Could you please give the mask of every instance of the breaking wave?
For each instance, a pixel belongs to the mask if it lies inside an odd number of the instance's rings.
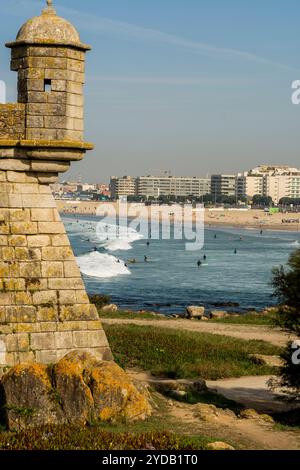
[[[77,257],[77,262],[79,266],[81,272],[87,276],[91,277],[100,278],[110,278],[115,277],[121,275],[130,275],[131,273],[129,269],[125,266],[124,262],[111,255],[97,252],[93,252]]]

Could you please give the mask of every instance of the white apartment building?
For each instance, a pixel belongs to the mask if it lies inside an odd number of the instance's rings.
[[[173,176],[165,177],[147,176],[137,177],[137,195],[149,197],[169,196],[184,197],[193,196],[200,197],[211,193],[211,183],[210,178],[200,177],[175,177]]]
[[[282,198],[300,198],[300,171],[299,169],[287,166],[265,165],[261,165],[247,172],[242,174],[238,174],[237,179],[237,192],[239,197],[243,196],[252,197],[256,195],[271,197],[274,203],[277,205]]]
[[[113,199],[118,199],[121,197],[127,196],[136,195],[136,178],[129,176],[125,176],[121,177],[111,177],[110,183],[110,187],[111,195]]]
[[[251,198],[256,195],[264,195],[264,177],[256,175],[248,175],[248,172],[243,174],[238,174],[236,178],[236,187],[238,198],[250,197]]]

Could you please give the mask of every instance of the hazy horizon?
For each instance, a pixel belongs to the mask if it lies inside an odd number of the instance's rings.
[[[262,163],[281,164],[299,167],[298,139],[300,119],[300,107],[291,103],[291,83],[300,78],[300,68],[298,61],[300,42],[298,20],[300,5],[296,0],[288,0],[284,3],[276,0],[257,1],[221,0],[199,1],[168,0],[147,2],[139,0],[112,0],[108,2],[71,0],[53,0],[57,13],[72,22],[79,31],[83,41],[92,45],[93,51],[87,54],[86,93],[86,140],[95,143],[95,150],[87,154],[82,163],[72,164],[72,170],[61,177],[71,180],[82,176],[83,181],[95,182],[108,181],[110,176],[161,174],[166,170],[177,176],[200,176],[222,172],[230,174],[245,171]],[[37,0],[8,0],[1,7],[2,20],[0,57],[1,63],[0,79],[6,82],[8,89],[8,101],[16,101],[16,73],[9,71],[10,51],[4,47],[4,43],[13,40],[22,24],[32,16],[39,15],[46,2]]]

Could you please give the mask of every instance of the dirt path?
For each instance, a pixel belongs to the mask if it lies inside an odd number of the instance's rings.
[[[104,318],[102,322],[109,325],[126,324],[133,324],[143,326],[152,326],[164,328],[170,328],[178,330],[183,330],[197,332],[212,333],[218,335],[224,335],[247,340],[263,340],[278,346],[283,346],[288,342],[289,336],[277,329],[264,326],[242,325],[216,323],[210,322],[194,321],[182,319],[166,320],[160,320],[118,319],[108,319]]]
[[[300,450],[300,432],[278,431],[271,425],[267,424],[259,424],[254,420],[248,420],[244,419],[236,420],[226,424],[224,422],[214,424],[203,422],[195,417],[195,405],[190,405],[179,403],[175,403],[170,408],[170,414],[178,421],[182,422],[183,428],[188,429],[192,429],[194,434],[197,432],[204,435],[217,436],[219,439],[231,444],[235,447],[247,450],[259,449],[260,450]]]
[[[290,408],[284,403],[277,398],[280,391],[274,393],[268,386],[268,382],[271,376],[252,376],[250,377],[246,377],[225,379],[214,381],[206,381],[208,387],[217,391],[229,399],[236,401],[244,405],[248,408],[253,408],[258,411],[265,413],[269,413],[285,411]]]
[[[183,433],[200,434],[230,443],[235,447],[248,450],[256,449],[267,450],[300,450],[300,431],[286,431],[276,430],[272,424],[268,423],[259,422],[253,419],[241,419],[229,421],[222,421],[214,423],[200,420],[195,413],[197,405],[191,405],[176,401],[165,399],[167,405],[169,415],[175,420],[176,428],[180,427]],[[232,399],[263,412],[279,411],[285,409],[284,405],[276,400],[275,395],[268,390],[267,383],[269,376],[262,377],[246,377],[239,379],[228,379],[216,381],[207,381],[208,386],[217,390],[228,398]],[[145,372],[131,369],[126,371],[134,380],[145,384],[152,384],[161,382],[167,379],[152,376]],[[189,382],[184,380],[179,381],[180,382]]]

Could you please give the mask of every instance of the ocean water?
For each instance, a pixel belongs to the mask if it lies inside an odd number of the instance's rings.
[[[96,217],[80,216],[62,217],[89,293],[98,293],[110,295],[112,301],[124,309],[157,311],[165,314],[182,313],[188,305],[204,305],[211,308],[216,304],[232,302],[239,305],[234,309],[241,312],[254,308],[259,309],[274,304],[276,300],[272,297],[271,272],[273,267],[286,263],[292,251],[300,246],[300,233],[267,231],[261,235],[259,231],[233,228],[206,228],[205,233],[205,245],[201,251],[185,251],[185,240],[150,240],[150,247],[147,246],[147,240],[134,230],[127,231],[121,220],[119,228],[106,222],[102,224]],[[199,258],[203,261],[200,268],[196,265]],[[136,259],[136,264],[129,264],[129,259]],[[144,256],[148,256],[148,262],[144,262]],[[115,238],[116,230],[119,236]]]

